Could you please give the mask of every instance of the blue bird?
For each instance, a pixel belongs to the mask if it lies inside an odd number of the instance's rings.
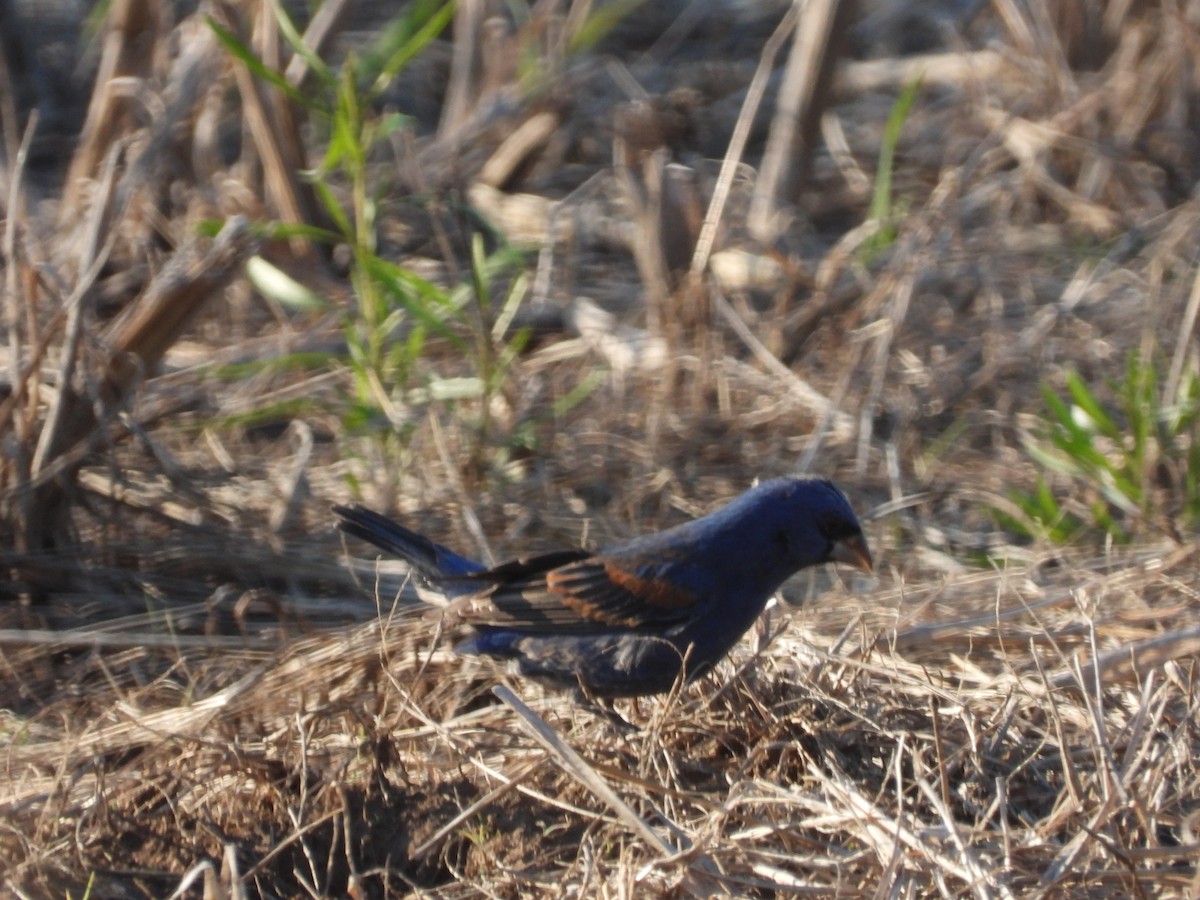
[[[511,561],[488,569],[362,506],[334,507],[339,529],[407,562],[419,586],[444,598],[451,621],[469,626],[472,634],[454,648],[459,652],[514,661],[517,673],[597,698],[651,695],[670,690],[682,672],[688,682],[710,670],[752,626],[770,598],[789,576],[804,568],[836,560],[870,572],[873,564],[862,529],[845,495],[828,480],[782,476],[757,485],[714,513],[655,534],[642,536],[595,551],[569,550]]]

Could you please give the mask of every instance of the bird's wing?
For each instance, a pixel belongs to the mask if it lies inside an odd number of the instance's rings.
[[[480,627],[506,627],[529,631],[580,634],[619,629],[665,628],[686,619],[692,612],[697,598],[662,579],[638,574],[602,555],[567,552],[510,563],[470,577],[491,584],[472,597],[463,598],[456,606],[462,621]]]

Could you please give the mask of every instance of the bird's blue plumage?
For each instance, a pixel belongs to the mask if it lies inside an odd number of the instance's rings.
[[[824,479],[778,478],[757,485],[715,513],[660,532],[594,551],[572,550],[512,562],[488,569],[362,507],[335,507],[341,529],[407,561],[426,586],[441,591],[473,634],[457,646],[458,651],[515,660],[520,672],[562,686],[579,687],[596,696],[644,695],[670,690],[682,671],[689,680],[712,668],[752,625],[772,595],[790,575],[805,567],[839,559],[869,569],[872,562],[857,519],[843,493]]]
[[[481,564],[461,556],[388,518],[363,507],[335,507],[334,512],[340,516],[339,528],[347,533],[373,544],[380,549],[409,563],[421,578],[432,581],[440,581],[483,571],[485,567]]]

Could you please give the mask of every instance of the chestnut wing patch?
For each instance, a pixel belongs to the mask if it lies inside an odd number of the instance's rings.
[[[548,592],[560,598],[560,602],[587,620],[613,626],[634,628],[649,626],[662,627],[685,619],[695,603],[695,599],[689,594],[660,579],[643,578],[599,557],[559,568],[547,573],[546,586]]]
[[[484,627],[512,627],[532,631],[564,633],[592,633],[619,628],[667,627],[688,618],[697,598],[661,579],[644,578],[621,568],[601,557],[590,557],[540,572],[529,571],[510,579],[479,595],[464,616],[473,624]],[[484,609],[485,596],[489,609]]]

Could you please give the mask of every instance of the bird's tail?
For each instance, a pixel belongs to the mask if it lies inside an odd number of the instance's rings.
[[[481,571],[485,568],[477,562],[467,559],[382,515],[358,505],[348,507],[334,506],[333,511],[339,518],[337,525],[339,529],[407,562],[424,577],[436,581]]]

